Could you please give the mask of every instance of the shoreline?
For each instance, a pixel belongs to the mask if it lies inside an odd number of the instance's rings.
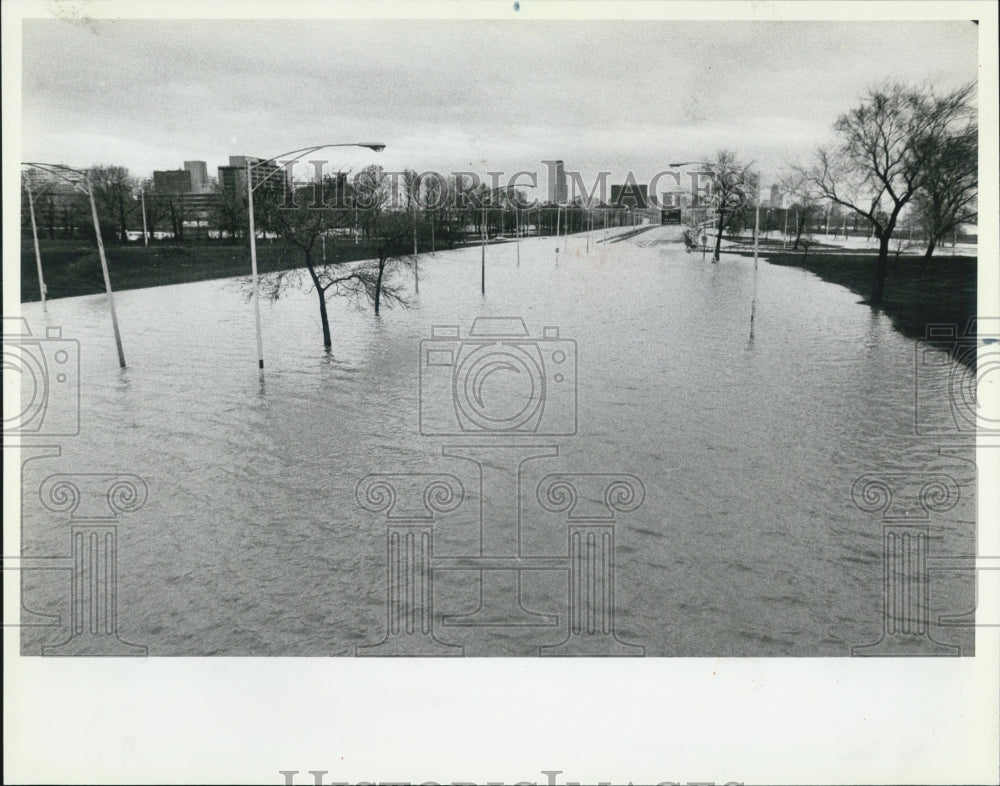
[[[209,241],[194,243],[157,242],[151,245],[105,245],[114,292],[212,280],[250,276],[249,247],[241,242]],[[97,249],[81,241],[57,241],[42,242],[40,251],[48,300],[105,293],[105,287]],[[256,247],[259,274],[304,268],[301,251],[284,243],[261,240]],[[20,303],[41,302],[33,245],[22,241]],[[350,242],[331,242],[326,246],[330,261],[353,262],[372,258],[372,251],[367,245]],[[436,248],[440,252],[480,247],[479,240]],[[512,242],[513,238],[489,238],[487,246]],[[430,249],[420,249],[421,256],[429,253]]]
[[[961,337],[978,310],[977,289],[977,256],[965,255],[931,257],[928,261],[921,255],[890,255],[882,302],[874,307],[870,303],[877,252],[829,247],[814,246],[806,253],[764,247],[759,250],[759,256],[770,264],[795,267],[812,273],[827,282],[842,286],[857,295],[860,302],[888,316],[894,328],[904,336],[917,340],[927,340],[927,325],[951,324],[956,326],[956,335]],[[729,252],[752,258],[752,250],[730,248]],[[931,342],[943,347],[952,347],[955,342]],[[962,355],[963,363],[969,359]],[[974,368],[974,362],[966,364]]]
[[[875,308],[890,318],[895,329],[908,338],[925,340],[928,324],[954,324],[960,337],[977,311],[977,255],[944,255],[925,260],[922,255],[903,254],[890,257],[883,302]],[[242,243],[210,242],[194,244],[154,244],[150,246],[108,246],[115,291],[127,290],[249,276],[249,251]],[[877,253],[869,248],[854,248],[814,243],[806,253],[781,248],[773,241],[765,241],[759,249],[760,258],[772,265],[797,267],[858,294],[860,303],[868,304]],[[104,293],[104,284],[96,249],[78,241],[50,241],[41,245],[48,300]],[[258,244],[258,268],[263,273],[304,267],[300,251],[280,243],[263,241]],[[33,246],[29,243],[21,243],[21,303],[40,301]],[[328,256],[345,263],[370,258],[369,248],[349,242],[328,243]],[[723,243],[722,265],[727,254],[753,257],[748,238]],[[451,250],[480,246],[476,243],[455,244]],[[511,241],[506,238],[487,241],[492,245]]]

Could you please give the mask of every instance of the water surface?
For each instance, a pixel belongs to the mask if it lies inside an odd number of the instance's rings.
[[[505,503],[480,498],[478,466],[442,453],[442,448],[472,439],[420,435],[420,343],[435,325],[459,325],[464,339],[476,318],[519,316],[534,339],[549,325],[576,343],[576,434],[506,440],[559,449],[523,465],[520,498],[522,555],[559,557],[568,553],[566,513],[543,510],[535,490],[549,473],[626,473],[640,479],[646,497],[640,508],[614,517],[614,627],[618,641],[643,647],[647,656],[843,656],[883,635],[883,519],[852,502],[852,486],[865,473],[889,473],[905,487],[934,472],[954,478],[963,496],[952,509],[928,516],[931,558],[975,553],[974,475],[968,441],[947,424],[947,381],[969,373],[952,362],[920,382],[939,406],[927,416],[945,423],[936,437],[914,433],[915,345],[848,291],[801,270],[730,257],[715,265],[653,231],[626,243],[585,245],[580,235],[556,256],[552,238],[522,241],[520,265],[512,243],[487,248],[487,295],[479,293],[480,251],[464,249],[421,257],[420,288],[410,307],[381,314],[331,299],[333,351],[324,352],[314,292],[295,291],[262,306],[267,383],[258,384],[252,309],[236,280],[215,281],[117,293],[116,298],[128,369],[118,370],[104,296],[90,296],[22,306],[35,336],[56,325],[81,345],[81,434],[60,440],[62,456],[28,462],[23,471],[24,555],[68,555],[69,520],[40,506],[38,487],[51,473],[130,472],[146,480],[150,496],[143,510],[120,517],[118,620],[121,639],[147,646],[151,655],[350,655],[386,636],[386,530],[384,514],[359,507],[354,489],[368,473],[446,473],[460,479],[465,499],[433,524],[435,555],[478,555],[480,503],[517,514],[516,485]],[[526,609],[558,618],[552,626],[446,627],[441,617],[474,612],[481,584],[476,570],[435,571],[433,635],[471,655],[532,655],[568,636],[567,571],[522,572],[521,600]],[[32,612],[62,615],[62,627],[25,628],[21,648],[30,655],[67,637],[70,602],[68,571],[27,571],[23,601]],[[971,574],[930,571],[930,637],[972,653],[971,628],[938,626],[939,615],[967,613],[975,604]],[[902,490],[893,504],[918,517],[917,492]],[[756,291],[754,337],[748,319]],[[941,456],[940,445],[960,446]]]

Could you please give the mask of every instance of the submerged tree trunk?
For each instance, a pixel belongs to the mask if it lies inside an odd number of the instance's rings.
[[[374,296],[374,312],[376,316],[380,314],[380,301],[385,262],[385,258],[380,256],[380,260],[379,265]]]
[[[927,247],[924,254],[924,259],[930,259],[932,256],[937,244],[938,238],[934,237],[931,237],[928,242]]]
[[[325,288],[321,286],[317,275],[314,268],[310,250],[305,248],[304,252],[306,265],[315,288],[319,302],[319,307],[323,336],[324,346],[328,351],[332,346],[332,340],[328,317],[327,306],[325,295]]]
[[[888,267],[888,261],[890,237],[890,232],[887,230],[882,233],[879,238],[879,255],[876,263],[875,274],[872,296],[870,301],[871,305],[877,305],[881,304],[884,292],[884,285]]]
[[[713,259],[714,263],[720,261],[721,241],[722,234],[725,226],[724,221],[724,213],[720,212],[720,217],[718,223],[717,237],[716,237],[714,254]]]
[[[797,215],[796,226],[796,236],[793,245],[793,251],[798,249],[801,239],[804,230],[808,219],[808,211],[804,210],[799,214]]]
[[[319,301],[319,307],[321,319],[323,335],[324,347],[329,350],[332,346],[332,341],[328,317],[325,295],[325,290],[317,286],[316,289]]]

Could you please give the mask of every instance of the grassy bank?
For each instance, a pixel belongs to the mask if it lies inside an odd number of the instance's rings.
[[[246,242],[211,241],[183,244],[156,242],[147,247],[141,244],[106,245],[106,253],[113,287],[115,291],[250,275],[250,249]],[[40,249],[48,299],[102,293],[105,289],[97,248],[82,241],[41,241]],[[302,251],[278,241],[260,240],[257,245],[258,268],[261,273],[300,267],[303,263]],[[33,246],[29,241],[21,247],[21,302],[40,300],[36,265]],[[326,255],[327,260],[352,261],[371,257],[372,251],[366,246],[347,239],[327,240]],[[316,257],[321,258],[322,248],[317,242]]]
[[[184,244],[157,242],[147,247],[140,243],[106,245],[106,251],[113,289],[117,291],[250,275],[250,254],[247,242],[210,241]],[[43,241],[39,244],[48,299],[103,293],[105,289],[97,248],[83,241]],[[258,268],[261,273],[302,267],[303,259],[301,251],[279,241],[259,240],[257,246]],[[29,241],[21,245],[21,302],[40,301],[37,272],[33,245]],[[371,258],[373,251],[363,243],[356,244],[348,238],[327,240],[325,257],[330,261],[352,261]],[[456,244],[454,248],[480,245],[478,239]],[[321,245],[317,243],[314,257],[321,258]],[[420,247],[421,254],[430,250]]]
[[[116,291],[243,275],[249,272],[249,249],[242,244],[215,243],[192,245],[158,244],[147,247],[140,245],[108,245],[106,251],[112,284]],[[98,254],[94,246],[81,242],[55,242],[39,244],[48,299],[102,293],[105,288]],[[33,247],[27,243],[21,250],[21,302],[40,300],[38,281]],[[296,260],[289,249],[262,243],[257,251],[261,271],[283,269],[294,265]]]
[[[882,302],[878,308],[889,317],[897,330],[910,338],[925,338],[927,324],[938,323],[956,324],[960,332],[977,312],[977,257],[944,255],[927,260],[923,256],[901,255],[896,260],[891,253]],[[872,291],[877,254],[869,250],[856,251],[814,246],[805,254],[764,247],[759,255],[771,264],[793,266],[808,270],[826,281],[846,287],[867,303]],[[752,255],[751,251],[739,250],[742,255]]]

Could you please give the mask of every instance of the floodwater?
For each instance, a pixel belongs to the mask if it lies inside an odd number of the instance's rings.
[[[730,256],[715,265],[654,229],[627,242],[586,246],[584,237],[534,239],[504,244],[486,248],[487,295],[480,295],[480,249],[424,254],[411,308],[373,311],[331,298],[332,352],[324,352],[315,293],[296,289],[262,308],[266,382],[258,383],[252,306],[235,279],[116,293],[127,368],[119,371],[105,297],[89,296],[22,306],[34,337],[55,325],[80,347],[80,434],[33,441],[61,446],[61,455],[37,458],[23,465],[23,533],[23,653],[89,635],[87,597],[70,535],[95,523],[43,505],[48,477],[66,472],[100,496],[114,474],[136,474],[149,490],[144,506],[108,522],[117,537],[116,635],[90,638],[143,645],[152,656],[423,654],[481,655],[642,654],[649,656],[850,656],[851,647],[885,641],[913,655],[973,651],[973,628],[953,623],[975,607],[973,574],[945,568],[975,551],[975,478],[971,440],[949,420],[948,385],[970,385],[971,373],[955,362],[915,367],[916,346],[849,292],[803,271]],[[922,544],[907,563],[906,620],[892,612],[895,589],[883,599],[883,559],[904,536]],[[861,492],[855,481],[874,472],[893,494],[882,510],[876,486]],[[475,367],[477,351],[484,399],[456,379]],[[52,388],[50,411],[73,406],[72,395]],[[401,605],[387,600],[387,583],[402,593]],[[938,497],[920,494],[936,478]],[[749,322],[756,291],[754,336]]]

